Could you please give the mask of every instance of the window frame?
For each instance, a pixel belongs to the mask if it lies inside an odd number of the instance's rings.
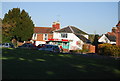
[[[61,33],[61,38],[68,38],[68,34],[66,33]]]
[[[48,34],[43,34],[43,40],[48,40]]]

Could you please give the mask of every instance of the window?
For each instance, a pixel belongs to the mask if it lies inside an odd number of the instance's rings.
[[[61,38],[67,38],[67,33],[62,33],[61,36]]]
[[[48,34],[43,34],[43,40],[48,40]]]
[[[38,34],[33,34],[33,39],[35,40],[37,35]]]
[[[106,38],[105,37],[105,42],[108,43],[108,39]]]

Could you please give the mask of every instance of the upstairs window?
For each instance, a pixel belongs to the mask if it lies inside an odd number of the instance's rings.
[[[61,38],[67,38],[67,36],[68,38],[67,33],[62,33],[61,36]]]
[[[48,34],[43,34],[43,40],[48,40]]]

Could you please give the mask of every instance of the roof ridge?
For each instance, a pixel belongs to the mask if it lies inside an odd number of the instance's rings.
[[[70,26],[66,26],[66,27],[53,31],[56,32],[69,27]]]
[[[73,28],[72,30],[71,26],[68,26],[72,32],[73,33],[74,33]]]

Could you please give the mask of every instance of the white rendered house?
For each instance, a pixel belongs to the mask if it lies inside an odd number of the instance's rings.
[[[53,39],[49,39],[49,44],[52,44],[61,45],[63,49],[73,50],[82,49],[83,45],[83,44],[87,43],[91,43],[90,42],[88,39],[88,34],[77,28],[73,26],[68,26],[66,27],[53,32]]]
[[[113,36],[107,34],[103,34],[105,35],[102,35],[98,41],[99,42],[103,43],[116,44],[116,38],[117,37]]]

